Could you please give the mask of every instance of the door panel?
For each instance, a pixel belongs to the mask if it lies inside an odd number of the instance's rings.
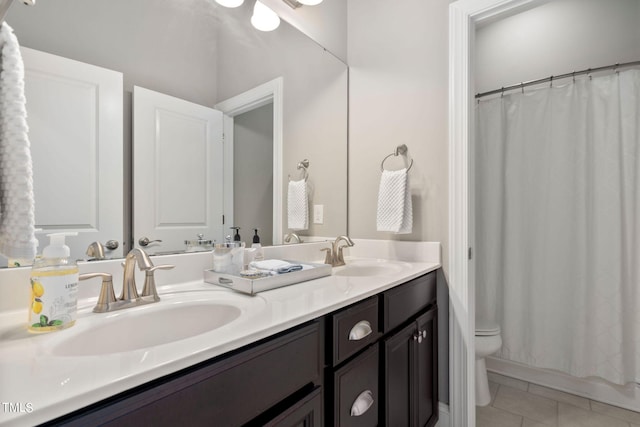
[[[39,252],[49,243],[44,234],[65,231],[78,232],[78,236],[66,239],[73,259],[85,258],[86,248],[94,241],[105,243],[109,240],[123,241],[123,77],[121,73],[27,48],[21,48],[25,69],[25,94],[27,101],[28,123],[32,154],[35,204],[35,227],[44,230],[37,235],[39,242]],[[106,257],[121,257],[123,253],[121,243],[116,250],[106,250]]]
[[[222,240],[223,234],[222,220],[223,210],[223,167],[222,112],[163,94],[134,86],[134,186],[133,199],[134,217],[133,221],[134,246],[142,237],[163,242],[149,244],[145,249],[150,253],[185,249],[184,240],[195,238],[200,233],[208,239]]]

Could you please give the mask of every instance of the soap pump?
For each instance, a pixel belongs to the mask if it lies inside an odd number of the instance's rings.
[[[254,260],[259,261],[259,260],[263,260],[264,258],[262,247],[260,242],[260,238],[258,234],[258,228],[254,228],[254,234],[253,239],[252,248],[256,249],[255,255],[254,256]]]
[[[237,242],[239,242],[241,241],[241,237],[239,233],[240,227],[236,226],[232,226],[234,227],[230,227],[230,229],[235,230],[235,234],[233,236],[233,240]]]
[[[35,259],[31,273],[31,300],[29,308],[29,319],[28,328],[30,332],[48,332],[67,328],[75,324],[77,306],[78,267],[75,261],[70,258],[70,249],[65,244],[65,237],[78,235],[74,233],[57,233],[49,234],[50,244],[43,249],[42,256]]]

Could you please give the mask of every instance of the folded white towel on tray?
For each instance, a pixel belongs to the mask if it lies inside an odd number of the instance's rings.
[[[309,208],[309,204],[307,188],[307,184],[305,180],[301,180],[297,181],[289,181],[288,188],[287,208],[288,220],[288,228],[292,230],[306,230],[309,226]]]
[[[24,66],[17,39],[9,25],[5,22],[0,27],[0,196],[0,253],[10,258],[20,258],[31,259],[35,257],[38,243],[35,237],[35,209],[34,205],[32,160],[28,132],[26,102],[24,91]]]
[[[402,234],[411,233],[412,229],[412,206],[410,188],[408,174],[408,170],[405,168],[395,171],[382,170],[378,196],[377,217],[377,230],[397,233]]]
[[[304,265],[291,263],[283,260],[270,259],[268,260],[254,261],[249,264],[249,267],[262,271],[266,271],[277,274],[282,274],[290,272],[302,270]]]

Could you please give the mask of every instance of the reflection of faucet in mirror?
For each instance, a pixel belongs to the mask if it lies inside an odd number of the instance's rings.
[[[303,243],[303,241],[296,233],[290,232],[292,233],[287,233],[284,238],[284,242],[286,243]]]
[[[116,250],[119,246],[119,242],[115,240],[109,240],[103,245],[101,242],[95,241],[90,244],[86,251],[86,255],[90,257],[89,261],[102,260],[106,259],[105,253],[105,249],[110,250]]]
[[[164,265],[154,266],[151,260],[146,252],[139,248],[134,248],[127,255],[124,262],[124,275],[122,293],[120,297],[116,300],[113,288],[112,275],[104,273],[93,273],[83,274],[79,276],[80,281],[96,277],[103,277],[102,286],[98,302],[93,311],[96,312],[105,312],[123,309],[140,305],[158,302],[160,298],[157,293],[154,275],[155,270],[160,269],[171,269],[175,267],[174,265]],[[138,294],[137,287],[135,281],[135,269],[136,263],[141,271],[145,271],[145,281],[142,294]]]
[[[90,260],[101,260],[105,259],[104,247],[101,242],[93,241],[89,246],[86,251],[86,255],[90,257]]]
[[[351,247],[355,245],[353,241],[346,235],[338,236],[332,244],[330,248],[324,248],[320,250],[326,252],[324,264],[329,264],[333,267],[341,266],[345,265],[344,257],[343,253],[343,249],[347,247]],[[338,244],[342,241],[346,242],[346,245],[342,245]]]

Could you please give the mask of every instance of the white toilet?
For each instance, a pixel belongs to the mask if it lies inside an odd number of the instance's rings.
[[[476,322],[475,341],[475,392],[477,406],[485,406],[489,404],[491,399],[488,383],[485,358],[490,355],[498,351],[502,347],[501,331],[499,325],[493,322],[481,321]]]

